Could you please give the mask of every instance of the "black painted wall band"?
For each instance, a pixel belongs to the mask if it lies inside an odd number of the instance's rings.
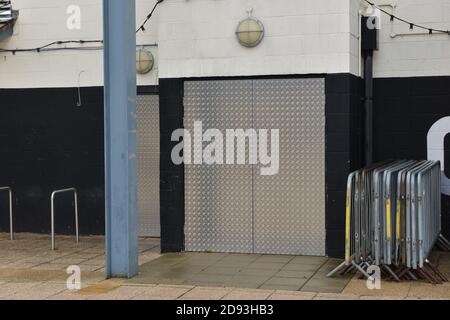
[[[51,191],[58,188],[74,186],[80,189],[80,225],[82,234],[104,234],[103,109],[103,89],[99,87],[81,88],[82,106],[77,108],[77,88],[25,89],[0,89],[0,185],[11,185],[14,190],[15,226],[17,231],[48,233],[50,225],[49,216]],[[426,155],[426,134],[433,123],[442,117],[450,115],[450,77],[420,77],[375,79],[374,96],[375,160],[394,158],[425,159]],[[331,74],[325,76],[326,115],[326,254],[333,257],[342,257],[344,245],[344,228],[345,186],[348,173],[362,166],[362,93],[361,79],[348,74]],[[169,155],[176,142],[172,142],[170,136],[173,130],[183,126],[183,79],[160,79],[161,174],[161,247],[163,252],[184,251],[184,166],[174,166]],[[66,204],[72,200],[68,198],[61,197],[57,204],[56,228],[58,233],[73,233],[73,218],[72,207]],[[450,197],[443,197],[443,233],[450,238]],[[0,195],[0,231],[7,231],[9,226],[5,195]],[[447,174],[450,170],[450,136],[446,136],[445,162]],[[154,94],[158,92],[158,87],[137,88],[141,94]]]
[[[429,130],[434,123],[443,117],[450,116],[450,76],[390,78],[374,79],[374,123],[375,137],[374,144],[375,160],[392,159],[427,159],[427,135]],[[442,229],[445,236],[450,239],[450,197],[442,195]],[[450,139],[448,134],[445,140],[445,165],[448,177],[450,165]]]
[[[347,177],[350,172],[361,167],[363,154],[362,137],[363,106],[362,101],[362,79],[349,74],[328,74],[325,79],[326,109],[325,113],[326,121],[326,220],[326,254],[331,257],[343,257],[344,251],[345,207],[346,185]]]
[[[160,99],[160,160],[160,194],[161,252],[178,252],[184,250],[184,223],[185,219],[184,204],[184,165],[174,165],[171,159],[171,153],[172,149],[178,142],[171,142],[171,134],[175,130],[183,127],[184,108],[183,103],[183,79],[160,79],[159,83]]]
[[[81,106],[77,106],[78,98],[78,88],[0,89],[0,185],[13,187],[15,231],[22,232],[50,233],[50,195],[53,190],[70,187],[78,188],[80,234],[104,234],[104,199],[103,124],[103,87],[98,87],[81,88]],[[74,220],[71,194],[59,195],[56,201],[55,215],[56,233],[74,234]],[[9,217],[5,193],[0,200],[0,231],[9,231]]]

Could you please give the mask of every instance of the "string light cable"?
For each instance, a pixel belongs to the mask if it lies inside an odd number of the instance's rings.
[[[136,31],[137,34],[140,31],[146,31],[145,26],[148,21],[149,21],[156,9],[158,5],[164,1],[165,0],[158,0],[155,4],[153,8],[139,28]]]
[[[6,49],[0,48],[0,53],[11,53],[14,55],[19,52],[35,52],[39,53],[45,51],[70,50],[99,50],[103,48],[103,40],[66,40],[62,41],[54,41],[39,47],[31,48],[26,48]],[[156,9],[158,5],[165,0],[158,0],[140,27],[136,31],[137,34],[140,31],[146,31],[145,26],[151,18]],[[82,45],[87,44],[97,44],[97,46],[87,46],[77,47],[69,46],[59,47],[66,44],[78,44]],[[145,44],[137,45],[137,47],[143,47],[158,46],[155,42],[154,44]]]
[[[87,49],[83,47],[58,47],[56,46],[67,44],[89,44],[93,43],[102,44],[104,40],[65,40],[63,41],[54,41],[39,47],[31,48],[27,48],[19,49],[21,48],[11,49],[4,49],[0,48],[0,52],[9,53],[16,54],[14,53],[21,52],[36,52],[56,50],[79,49]]]
[[[39,47],[34,48],[14,49],[4,49],[0,48],[0,53],[11,53],[14,55],[19,52],[32,52],[39,53],[49,51],[75,50],[103,50],[103,40],[65,40],[63,41],[55,41]],[[137,44],[136,47],[156,47],[159,45],[156,43],[152,43],[148,44]],[[96,44],[98,45],[82,46],[60,46],[62,45],[66,45],[68,44],[78,44],[82,45],[91,44]]]
[[[430,33],[428,34],[439,33],[446,34],[450,35],[450,30],[436,29],[425,26],[405,20],[405,19],[398,17],[378,6],[374,3],[368,0],[364,0],[364,1],[390,17],[390,21],[392,22],[395,20],[397,20],[409,25],[410,30],[414,30],[414,27],[421,29],[426,30]]]

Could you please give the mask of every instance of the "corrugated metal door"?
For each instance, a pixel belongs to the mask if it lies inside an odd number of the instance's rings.
[[[187,165],[185,173],[185,212],[186,216],[185,243],[187,251],[214,251],[317,255],[325,255],[325,96],[324,79],[302,79],[233,80],[219,81],[185,81],[185,128],[193,132],[193,121],[203,121],[203,129],[216,128],[223,132],[227,129],[280,129],[280,143],[279,174],[271,176],[261,176],[261,165]]]
[[[206,250],[224,252],[253,252],[252,230],[252,165],[185,165],[185,247],[187,251],[202,251]],[[202,121],[203,129],[214,128],[222,130],[233,128],[252,128],[252,81],[246,80],[238,81],[185,81],[185,97],[184,104],[185,110],[184,127],[193,133],[194,121]]]
[[[160,237],[160,200],[159,196],[160,178],[159,168],[160,142],[159,117],[159,95],[139,95],[137,98],[137,140],[138,162],[138,197],[139,219],[139,232],[140,236],[155,237]]]

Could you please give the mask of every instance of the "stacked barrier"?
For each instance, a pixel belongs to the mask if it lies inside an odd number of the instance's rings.
[[[338,272],[346,273],[356,269],[368,278],[372,277],[367,271],[370,266],[379,266],[385,277],[398,281],[405,279],[415,280],[425,279],[433,283],[440,283],[447,280],[428,259],[434,245],[438,244],[441,249],[450,250],[450,244],[441,234],[441,171],[439,162],[432,161],[395,160],[379,163],[351,173],[347,180],[345,246],[345,261],[327,275],[332,276]]]

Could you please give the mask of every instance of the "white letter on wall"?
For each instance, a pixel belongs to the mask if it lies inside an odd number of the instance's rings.
[[[441,181],[442,189],[442,193],[450,196],[450,180],[445,174],[444,150],[444,146],[445,136],[450,133],[450,115],[449,117],[445,117],[437,121],[429,130],[427,138],[428,160],[440,161],[441,163],[442,177]]]

